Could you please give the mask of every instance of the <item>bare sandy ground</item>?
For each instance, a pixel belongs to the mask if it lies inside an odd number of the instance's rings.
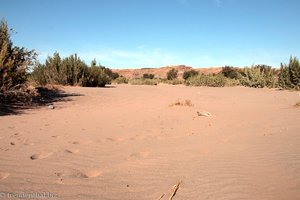
[[[83,94],[83,96],[70,97],[71,101],[55,103],[56,109],[52,110],[45,108],[28,110],[23,114],[0,117],[0,193],[4,198],[8,192],[17,194],[51,192],[58,199],[124,199],[144,199],[148,200],[169,199],[174,185],[181,181],[177,192],[173,199],[226,200],[240,199],[285,200],[300,200],[300,109],[292,106],[300,100],[298,92],[280,91],[269,89],[255,89],[238,87],[230,88],[207,88],[163,85],[151,86],[118,85],[113,88],[89,88],[65,87],[66,92]],[[178,100],[190,100],[195,106],[170,106]],[[213,117],[198,116],[197,111],[209,111]]]

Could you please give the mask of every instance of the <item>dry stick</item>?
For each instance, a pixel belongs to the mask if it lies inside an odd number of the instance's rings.
[[[162,194],[158,200],[161,200],[165,195],[166,194]]]
[[[181,182],[180,180],[176,185],[173,186],[173,191],[170,197],[169,196],[169,200],[172,200],[174,196],[175,196],[178,189],[179,189],[179,184],[180,186]],[[159,198],[158,200],[160,200],[167,194],[162,194]]]
[[[179,189],[179,186],[181,182],[180,180],[176,185],[173,186],[174,188],[172,195],[170,196],[169,200],[172,200],[174,196],[175,196],[178,189]]]

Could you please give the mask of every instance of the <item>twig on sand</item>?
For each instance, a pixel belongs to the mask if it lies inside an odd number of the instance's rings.
[[[161,200],[165,195],[166,194],[162,194],[159,198],[158,200]]]
[[[172,200],[173,198],[176,194],[182,181],[180,181],[175,185],[173,186],[173,190],[168,200]],[[167,194],[162,194],[159,198],[158,200],[160,200]]]
[[[174,199],[173,198],[176,194],[177,190],[178,190],[181,183],[181,181],[180,181],[175,185],[173,187],[174,189],[172,194],[169,199],[170,200]]]

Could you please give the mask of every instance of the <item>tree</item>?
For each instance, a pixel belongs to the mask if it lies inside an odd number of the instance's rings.
[[[177,70],[173,68],[167,72],[167,79],[170,80],[176,79],[178,76],[178,70]]]
[[[35,60],[37,55],[34,50],[29,51],[23,47],[12,46],[14,45],[10,39],[10,35],[6,21],[3,19],[0,25],[0,92],[4,93],[18,86],[22,85],[26,82],[27,78],[27,71],[29,66],[32,65]]]

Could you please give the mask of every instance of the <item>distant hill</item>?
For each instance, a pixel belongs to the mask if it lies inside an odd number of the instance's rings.
[[[166,78],[166,75],[169,70],[173,68],[177,70],[178,70],[178,77],[181,78],[182,78],[182,76],[185,71],[193,69],[200,72],[201,73],[207,74],[212,73],[210,74],[215,74],[219,73],[222,69],[221,67],[201,68],[193,68],[189,66],[183,65],[177,65],[175,66],[167,66],[159,68],[150,68],[130,69],[113,69],[113,72],[117,72],[118,74],[123,76],[127,78],[136,78],[141,77],[146,73],[155,75],[155,78]]]

